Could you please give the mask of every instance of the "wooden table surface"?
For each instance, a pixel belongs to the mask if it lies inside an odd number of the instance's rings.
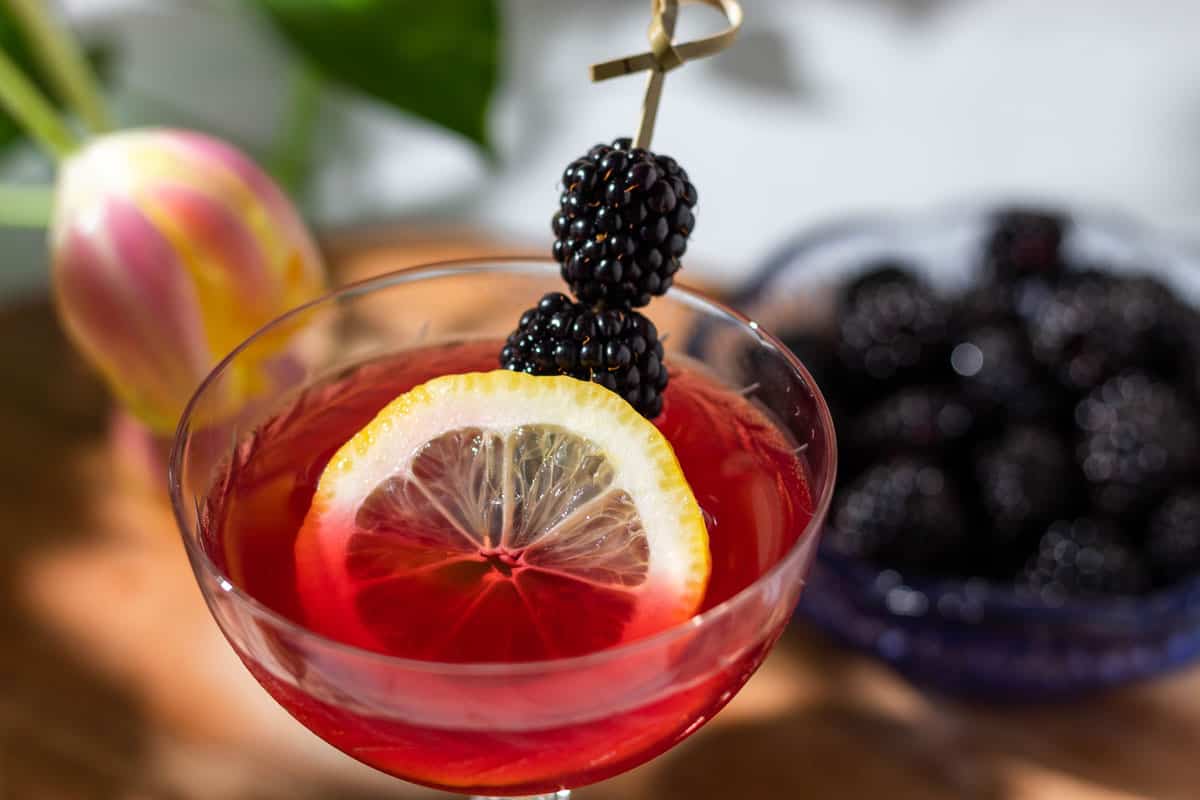
[[[0,309],[0,766],[0,800],[154,799],[291,800],[442,797],[376,773],[324,745],[273,704],[238,663],[203,607],[161,492],[141,479],[136,456],[113,445],[105,394],[61,338],[48,300],[36,298]],[[1200,670],[1083,702],[1036,709],[972,707],[933,700],[917,693],[875,663],[837,650],[812,632],[796,628],[718,720],[675,751],[623,777],[578,792],[583,800],[711,800],[731,798],[965,798],[1085,800],[1200,797]],[[431,259],[498,251],[496,243],[444,230],[415,237],[381,233],[333,242],[332,253],[342,275],[359,276]]]

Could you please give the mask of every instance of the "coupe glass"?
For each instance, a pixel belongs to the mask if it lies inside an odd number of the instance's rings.
[[[790,619],[812,559],[833,486],[836,459],[832,425],[826,405],[805,367],[772,336],[748,319],[695,293],[675,288],[648,310],[667,336],[667,363],[687,356],[728,385],[742,389],[804,452],[815,511],[805,530],[753,582],[731,598],[680,625],[650,637],[579,657],[523,663],[440,663],[391,657],[330,640],[265,606],[225,576],[210,556],[213,546],[204,518],[205,499],[239,441],[306,387],[366,359],[442,341],[503,337],[540,295],[563,287],[555,264],[500,260],[483,263],[450,263],[397,272],[349,286],[279,318],[238,347],[203,383],[182,418],[170,464],[170,487],[174,509],[199,586],[216,621],[243,662],[266,690],[301,723],[352,757],[405,780],[467,795],[566,797],[569,789],[616,775],[659,755],[697,730],[733,697],[762,661]]]

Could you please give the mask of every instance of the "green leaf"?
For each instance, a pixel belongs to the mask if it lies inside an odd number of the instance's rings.
[[[499,13],[495,0],[257,0],[281,33],[326,80],[356,89],[397,109],[411,113],[460,133],[490,150],[486,121],[489,102],[497,84],[500,43]]]
[[[16,21],[9,10],[7,4],[0,2],[0,47],[21,69],[28,78],[32,80],[44,91],[45,86],[37,77],[37,73],[31,53]],[[24,137],[24,132],[4,109],[0,109],[0,150]]]
[[[0,47],[60,112],[64,106],[54,94],[51,87],[43,77],[23,30],[6,3],[0,0]],[[86,55],[92,67],[101,78],[106,78],[110,73],[116,55],[108,45],[101,43],[87,48]],[[0,107],[0,151],[25,138],[25,133],[4,109]]]

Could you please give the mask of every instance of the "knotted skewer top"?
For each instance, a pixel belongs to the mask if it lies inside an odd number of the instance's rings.
[[[646,70],[650,71],[635,147],[649,148],[662,89],[665,73],[680,66],[685,62],[714,55],[732,45],[743,20],[743,12],[737,0],[652,0],[652,21],[649,29],[650,51],[593,65],[590,78],[597,82]],[[725,15],[729,27],[720,33],[694,41],[677,44],[673,42],[675,25],[680,4],[702,3],[718,9]]]

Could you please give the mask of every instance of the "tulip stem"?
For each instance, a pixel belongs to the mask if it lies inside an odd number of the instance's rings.
[[[93,133],[100,133],[111,130],[112,126],[93,72],[72,33],[50,14],[45,0],[7,0],[9,6],[20,22],[32,45],[31,49],[59,93]]]
[[[0,49],[0,103],[38,144],[55,160],[59,160],[70,154],[78,144],[76,137],[64,123],[54,108],[42,95],[4,51]]]
[[[0,184],[0,227],[38,228],[47,226],[52,213],[54,190],[49,186]]]
[[[300,65],[295,70],[291,85],[289,105],[279,126],[270,160],[270,170],[293,197],[302,192],[307,175],[311,149],[320,108],[322,84],[320,77],[306,65]]]

